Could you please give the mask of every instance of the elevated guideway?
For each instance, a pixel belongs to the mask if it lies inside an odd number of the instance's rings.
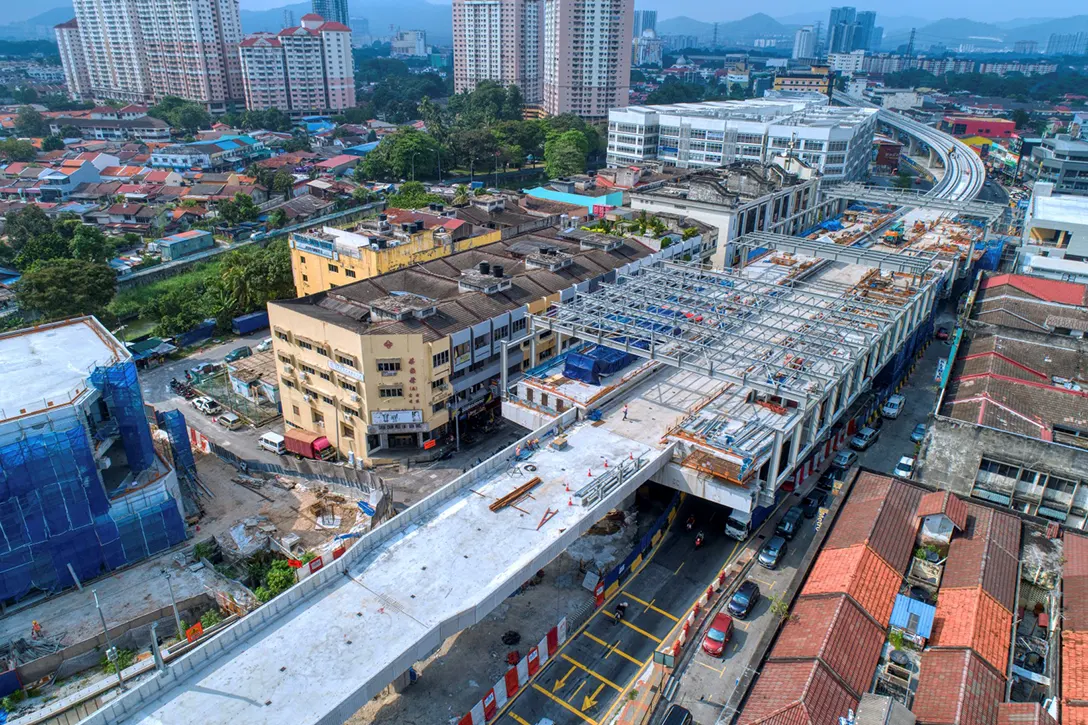
[[[575,420],[579,411],[570,409],[519,442],[541,439],[542,447],[519,467],[513,445],[366,536],[340,558],[174,663],[166,673],[145,680],[83,721],[95,725],[201,723],[329,725],[342,723],[383,688],[457,632],[480,621],[526,579],[558,555],[608,511],[665,468],[679,444],[664,436],[678,421],[664,416],[636,436],[613,424],[597,426]],[[811,370],[808,374],[818,381],[789,430],[767,427],[754,460],[766,459],[772,486],[786,479],[799,457],[826,433],[838,413],[867,386],[877,361],[889,359],[933,306],[932,283],[926,282],[888,312],[865,339],[843,338],[853,352],[841,360],[817,347],[831,341],[831,332],[800,329],[794,336],[812,346]],[[985,176],[980,159],[966,146],[943,133],[896,114],[881,111],[881,119],[935,149],[947,172],[930,193],[937,198],[970,201],[980,192]],[[811,282],[813,299],[837,297],[858,284],[852,275],[872,261],[855,254],[856,260],[826,261],[826,277]],[[709,367],[711,381],[727,386],[713,404],[757,406],[744,391],[751,378],[722,376],[722,360]],[[487,506],[535,477],[542,479],[529,502],[494,513]],[[767,299],[780,306],[771,287],[754,289],[743,301],[748,306]],[[785,318],[802,322],[808,314],[828,314],[815,307],[784,307]],[[748,270],[731,285],[780,285],[749,276],[774,270]],[[656,354],[651,357],[697,378],[704,364],[678,366]],[[569,443],[564,451],[547,446],[561,425]],[[704,297],[702,277],[688,291],[694,300]],[[600,324],[583,336],[596,343],[605,331]],[[647,308],[643,315],[660,325],[661,310]],[[861,313],[850,307],[834,314],[856,319]],[[722,301],[714,299],[707,315],[718,314]],[[798,249],[801,254],[826,255],[826,250]],[[686,362],[699,358],[693,350],[683,350]],[[547,318],[538,319],[534,332],[547,326]],[[541,526],[546,510],[558,512]],[[775,456],[790,443],[790,455]],[[781,366],[800,365],[783,357]],[[915,264],[884,259],[884,264]],[[711,335],[706,345],[722,343]],[[789,367],[774,374],[793,374]]]

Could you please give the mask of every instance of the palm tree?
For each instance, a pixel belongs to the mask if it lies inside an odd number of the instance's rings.
[[[455,191],[452,202],[454,206],[466,206],[469,202],[469,192],[467,186],[463,184],[455,186]]]

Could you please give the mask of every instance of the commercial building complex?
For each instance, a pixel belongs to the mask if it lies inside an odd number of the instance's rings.
[[[74,0],[79,46],[74,45],[75,35],[66,23],[57,29],[58,40],[68,51],[61,54],[66,77],[78,79],[85,68],[89,87],[82,97],[152,103],[169,94],[204,105],[211,111],[224,111],[243,96],[237,48],[242,36],[238,0],[184,0],[165,4],[147,0],[126,0],[105,4],[91,0]]]
[[[1088,394],[1082,389],[1088,378],[1088,351],[1083,336],[1088,326],[1088,285],[1010,274],[983,274],[968,298],[963,330],[954,341],[931,430],[922,448],[922,481],[968,498],[974,498],[1081,529],[1088,518],[1088,489],[1083,485],[1088,465]]]
[[[472,236],[473,225],[442,209],[430,213],[389,208],[373,220],[366,220],[347,230],[330,227],[293,233],[289,240],[296,293],[301,297],[391,272],[410,265],[440,258],[456,252],[499,241],[502,235],[498,231]]]
[[[826,179],[857,179],[866,171],[876,120],[876,109],[828,106],[828,97],[815,93],[783,93],[772,97],[742,101],[689,103],[658,106],[635,106],[612,110],[609,114],[608,166],[619,166],[653,161],[680,168],[710,168],[724,166],[740,161],[761,164],[771,163],[775,157],[791,151],[793,155],[822,173]]]
[[[518,85],[527,103],[539,107],[548,114],[574,113],[589,118],[604,118],[610,108],[626,105],[628,97],[633,13],[631,0],[591,0],[585,3],[575,3],[564,0],[456,0],[453,7],[455,91],[471,90],[482,80]]]
[[[302,17],[300,26],[287,28],[275,34],[263,33],[247,36],[239,47],[247,110],[278,109],[297,115],[315,112],[336,112],[355,106],[354,66],[351,51],[351,32],[347,26],[335,21],[327,21],[317,14],[308,14]]]
[[[1043,139],[1039,145],[1032,149],[1030,159],[1024,163],[1024,172],[1026,177],[1033,180],[1052,184],[1054,192],[1065,194],[1075,194],[1088,196],[1088,141],[1073,138],[1064,133],[1054,137]]]
[[[804,26],[796,31],[794,39],[794,43],[791,55],[792,59],[808,59],[816,57],[816,34],[813,26]]]
[[[479,82],[487,80],[506,85],[518,85],[527,104],[541,104],[542,98],[543,0],[455,0],[453,5],[454,59],[455,92],[472,91]]]
[[[1018,264],[1025,273],[1054,279],[1088,283],[1088,196],[1056,194],[1053,184],[1036,181],[1024,220],[1023,233],[1018,251]]]
[[[53,593],[137,561],[183,541],[187,534],[181,511],[178,477],[172,465],[155,450],[131,353],[94,318],[86,317],[0,334],[0,369],[5,383],[0,388],[0,602],[16,600],[35,592]],[[187,443],[182,420],[180,441]]]
[[[269,304],[286,425],[324,434],[345,458],[373,460],[389,449],[426,449],[456,439],[467,416],[490,412],[499,404],[498,384],[503,360],[510,371],[522,371],[560,353],[570,343],[547,331],[530,340],[527,334],[528,315],[544,312],[549,305],[614,277],[618,268],[656,255],[650,248],[631,240],[565,228],[558,217],[540,219],[535,232],[502,234],[502,240],[294,300]],[[306,258],[299,268],[332,264],[326,256],[305,254],[296,235],[296,251]],[[501,346],[518,341],[503,356]]]
[[[54,27],[58,48],[58,52],[61,57],[65,76],[65,83],[69,96],[74,100],[78,101],[91,97],[91,87],[86,58],[83,48],[83,41],[80,34],[77,20],[75,18]]]
[[[426,36],[426,32],[422,30],[406,30],[398,32],[392,41],[391,46],[391,55],[394,57],[425,57],[428,53],[428,49]]]
[[[670,180],[630,191],[631,209],[653,213],[667,213],[688,216],[718,229],[717,246],[711,260],[714,268],[732,267],[741,264],[740,252],[730,243],[737,237],[755,231],[778,232],[794,235],[818,222],[816,207],[819,184],[818,177],[811,168],[796,160],[789,162],[780,157],[778,163],[760,164],[738,162],[723,168],[696,171]]]

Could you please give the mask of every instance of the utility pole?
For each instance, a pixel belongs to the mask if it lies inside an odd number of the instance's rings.
[[[96,608],[100,617],[107,645],[106,655],[108,660],[114,664],[119,683],[119,687],[122,692],[126,691],[125,683],[123,678],[119,659],[118,652],[112,643],[104,615],[100,605],[96,590],[92,590]]]
[[[163,570],[163,573],[168,583],[174,617],[177,630],[177,636],[180,641],[183,638],[184,634],[172,586],[171,576],[169,571]]]
[[[713,35],[712,48],[718,48],[718,22],[713,22]]]

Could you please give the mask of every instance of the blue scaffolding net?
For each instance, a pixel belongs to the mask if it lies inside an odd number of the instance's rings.
[[[73,575],[84,582],[182,542],[187,537],[179,505],[167,486],[153,487],[154,480],[143,490],[128,493],[140,497],[138,506],[127,500],[111,512],[111,505],[126,498],[124,494],[112,503],[101,479],[89,433],[81,419],[73,415],[55,417],[48,428],[0,447],[0,601],[17,600],[32,591],[55,592],[74,585]],[[154,451],[133,364],[129,362],[93,372],[92,382],[100,391],[111,415],[116,421],[133,476],[154,466]]]
[[[187,473],[192,473],[195,469],[195,463],[183,413],[179,410],[156,411],[156,419],[160,428],[166,432],[170,441],[173,452],[173,458],[176,468]]]

